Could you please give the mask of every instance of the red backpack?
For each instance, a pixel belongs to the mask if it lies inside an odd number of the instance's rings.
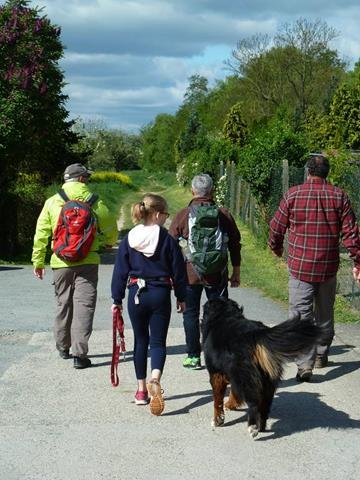
[[[61,210],[56,227],[53,234],[53,241],[52,248],[55,254],[60,258],[68,262],[76,262],[81,260],[87,256],[89,252],[96,235],[97,227],[97,221],[92,209],[92,207],[99,197],[93,193],[86,202],[78,200],[70,200],[64,191],[60,189],[59,194],[65,202]]]

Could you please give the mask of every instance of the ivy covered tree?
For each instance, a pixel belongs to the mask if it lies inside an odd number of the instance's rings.
[[[48,184],[63,171],[65,165],[76,160],[71,147],[77,140],[77,136],[71,130],[71,122],[67,121],[68,113],[65,107],[66,96],[61,93],[64,83],[63,74],[58,65],[63,53],[63,46],[60,39],[60,27],[51,24],[50,20],[36,8],[29,8],[29,0],[9,0],[0,7],[0,189],[0,214],[2,227],[0,231],[0,256],[9,257],[16,252],[18,245],[18,215],[22,207],[34,199],[25,198],[30,188],[22,189],[24,175],[28,175],[26,184],[36,180],[39,186]],[[32,211],[37,214],[35,207]]]
[[[330,146],[338,148],[360,149],[360,73],[356,79],[350,82],[343,83],[336,91],[332,101],[328,118],[328,130]]]
[[[247,130],[247,126],[243,118],[242,113],[242,107],[241,103],[236,103],[231,109],[226,117],[223,128],[223,133],[225,138],[229,140],[233,143],[240,147],[244,145],[246,141],[248,133]]]

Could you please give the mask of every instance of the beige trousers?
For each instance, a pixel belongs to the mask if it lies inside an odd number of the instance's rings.
[[[98,265],[81,265],[79,266],[53,269],[53,274],[55,290],[55,296],[57,303],[57,310],[54,327],[54,334],[57,350],[71,349],[73,356],[86,357],[88,352],[88,343],[92,330],[97,294],[98,272]]]

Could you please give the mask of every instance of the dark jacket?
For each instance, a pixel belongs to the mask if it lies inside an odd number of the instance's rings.
[[[240,266],[241,260],[241,242],[240,244],[241,237],[240,232],[230,212],[224,208],[220,208],[219,219],[220,229],[228,235],[228,249],[232,266],[235,267]],[[169,234],[172,235],[177,241],[181,237],[187,240],[189,235],[188,219],[190,207],[194,205],[205,204],[216,204],[211,198],[205,197],[194,197],[186,208],[179,211],[174,218],[169,229]],[[191,262],[186,262],[188,282],[191,285],[205,283],[211,285],[218,285],[224,283],[224,275],[226,275],[226,284],[227,280],[228,272],[216,274],[208,275],[201,279],[192,266]]]
[[[149,257],[130,247],[127,234],[122,241],[121,240],[116,258],[113,272],[111,288],[112,292],[112,297],[115,304],[121,304],[125,294],[128,277],[133,277],[146,279],[150,277],[149,283],[161,285],[162,281],[158,281],[154,280],[158,278],[170,277],[173,282],[174,292],[176,297],[179,302],[183,302],[186,295],[186,271],[183,256],[180,248],[175,240],[170,236],[165,228],[160,227],[159,241],[154,254]]]

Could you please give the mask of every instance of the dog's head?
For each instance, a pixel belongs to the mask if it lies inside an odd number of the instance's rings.
[[[243,311],[243,307],[238,305],[236,301],[222,297],[218,297],[213,299],[209,299],[204,305],[203,310],[203,317],[201,326],[202,326],[203,335],[206,335],[208,329],[217,324],[222,324],[223,326],[226,321],[231,319],[233,321],[235,317],[239,321],[244,318]]]
[[[216,298],[210,299],[205,303],[203,309],[204,315],[204,320],[213,317],[223,316],[227,313],[231,312],[232,316],[236,312],[239,316],[243,317],[243,306],[240,306],[233,300],[222,297],[218,297]]]

